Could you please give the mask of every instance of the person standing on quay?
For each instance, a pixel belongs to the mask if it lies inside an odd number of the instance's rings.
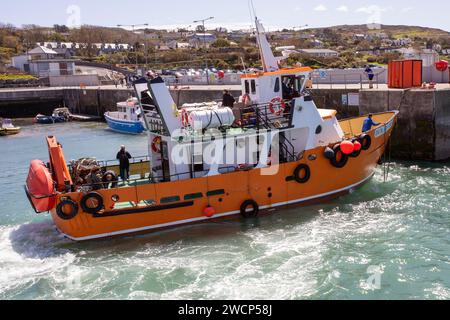
[[[127,181],[129,178],[129,173],[130,163],[129,159],[133,158],[132,157],[129,152],[127,152],[125,147],[126,146],[122,145],[120,150],[117,155],[117,160],[119,160],[120,164],[120,176],[122,180],[123,181]]]

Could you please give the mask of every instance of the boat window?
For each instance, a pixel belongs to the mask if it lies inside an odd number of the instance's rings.
[[[166,197],[161,199],[160,203],[163,204],[167,204],[181,201],[180,197],[178,196],[172,196],[170,197]]]
[[[280,91],[280,78],[277,77],[275,83],[274,92],[277,93]]]
[[[306,77],[304,76],[300,76],[298,77],[297,78],[297,86],[296,90],[300,92],[300,91],[303,87],[304,83],[306,79]]]
[[[251,92],[253,95],[256,94],[256,82],[255,80],[251,80]]]
[[[185,195],[184,200],[193,200],[203,198],[203,194],[201,193],[191,193],[193,194],[189,194]]]
[[[207,195],[208,197],[217,196],[223,195],[225,194],[225,190],[224,189],[221,189],[217,190],[213,190],[208,192]]]
[[[250,94],[250,90],[249,81],[247,80],[245,80],[245,92],[246,94]]]

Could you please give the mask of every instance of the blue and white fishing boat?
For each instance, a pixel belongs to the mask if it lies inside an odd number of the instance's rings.
[[[125,102],[121,102],[117,104],[117,112],[105,112],[105,118],[107,122],[110,129],[117,132],[127,134],[140,134],[146,131],[144,120],[140,106],[138,100],[135,98],[130,98]]]

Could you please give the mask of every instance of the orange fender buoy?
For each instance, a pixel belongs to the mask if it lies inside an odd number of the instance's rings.
[[[209,206],[205,208],[204,212],[204,216],[210,218],[211,218],[216,214],[216,210],[211,206]]]
[[[340,144],[341,149],[342,153],[346,154],[344,155],[349,155],[353,153],[355,150],[355,146],[352,142],[348,141],[345,141]]]
[[[362,144],[358,141],[356,141],[352,144],[354,144],[354,151],[358,152],[358,151],[362,150]]]

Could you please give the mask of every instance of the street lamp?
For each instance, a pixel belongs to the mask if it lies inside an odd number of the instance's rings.
[[[211,17],[207,18],[194,21],[192,22],[195,23],[199,23],[201,22],[203,26],[203,33],[204,47],[206,50],[206,36],[205,21],[208,21],[214,19],[214,17]],[[207,59],[205,59],[206,71],[207,84],[209,85],[209,82],[208,63]]]
[[[118,25],[116,26],[120,28],[125,27],[131,27],[133,33],[135,32],[135,28],[138,27],[146,27],[150,25],[147,23],[143,24],[139,24],[125,25]],[[136,56],[136,74],[138,70],[138,52],[137,48],[135,48]]]

